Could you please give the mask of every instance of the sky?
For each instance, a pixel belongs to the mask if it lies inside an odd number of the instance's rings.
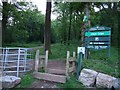
[[[38,9],[38,10],[42,11],[42,14],[45,14],[46,12],[46,0],[29,0],[32,2],[37,5]],[[51,19],[53,20],[57,18],[57,15],[56,15],[52,13],[51,14]],[[95,11],[99,11],[99,9],[97,8],[95,8]],[[53,2],[52,5],[53,7]]]
[[[33,2],[33,4],[37,5],[39,11],[43,12],[41,13],[45,15],[46,11],[46,0],[16,0],[19,1],[28,1]],[[52,13],[51,14],[51,19],[53,20],[57,18],[57,15]],[[99,9],[97,8],[95,8],[95,11],[99,11]],[[11,0],[9,1],[13,1],[15,0]],[[52,5],[53,7],[53,2]],[[0,2],[1,2],[1,1],[0,0]],[[53,8],[52,7],[52,9],[53,9]]]
[[[38,10],[42,11],[42,14],[45,14],[46,12],[46,0],[29,0],[32,2],[37,5],[38,9]],[[51,18],[52,20],[57,18],[57,16],[55,14],[51,13]],[[52,5],[53,7],[53,2]]]
[[[43,12],[41,13],[45,15],[46,11],[46,1],[48,0],[8,0],[11,1],[19,1],[17,2],[22,1],[34,2],[32,3],[36,5],[37,5],[39,11]],[[57,18],[57,16],[55,14],[51,13],[51,19],[53,20]],[[1,1],[3,0],[0,0],[0,3],[3,3]],[[52,5],[53,7],[53,2]]]

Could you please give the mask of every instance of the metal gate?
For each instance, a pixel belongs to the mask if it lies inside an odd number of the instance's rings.
[[[29,48],[1,48],[1,52],[3,53],[0,53],[0,69],[2,69],[3,73],[3,75],[12,75],[10,74],[17,76],[17,77],[21,74],[19,73],[24,73],[28,71],[32,70],[33,64],[31,63],[33,60],[33,50]]]

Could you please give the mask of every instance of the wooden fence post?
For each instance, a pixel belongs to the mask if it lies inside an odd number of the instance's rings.
[[[45,72],[47,72],[47,68],[48,62],[48,50],[46,50],[45,59]]]
[[[72,67],[74,67],[73,72],[75,71],[75,62],[76,58],[75,54],[77,53],[73,52],[73,58],[74,60],[72,64]]]
[[[66,68],[66,75],[68,80],[69,78],[69,73],[68,75],[69,71],[69,63],[70,53],[71,52],[67,51],[67,55]]]
[[[35,71],[38,72],[39,62],[39,48],[36,52],[35,61]]]

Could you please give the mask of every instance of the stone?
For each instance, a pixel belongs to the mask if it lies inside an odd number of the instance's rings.
[[[88,87],[96,85],[95,84],[96,79],[98,72],[95,71],[90,69],[82,69],[82,71],[81,72],[78,80],[82,83],[84,83],[82,84]]]
[[[101,73],[100,72],[97,76],[96,81],[96,86],[99,87],[108,88],[112,88],[112,84],[113,80],[117,79],[109,75]]]
[[[21,82],[21,78],[14,76],[4,76],[0,77],[0,84],[2,81],[2,88],[13,88],[14,87]]]
[[[118,79],[113,80],[112,84],[112,88],[115,90],[120,90],[120,78],[116,78]]]

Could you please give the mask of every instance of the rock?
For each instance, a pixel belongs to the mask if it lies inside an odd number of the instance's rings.
[[[83,69],[81,72],[78,80],[82,83],[83,83],[83,85],[90,87],[90,86],[94,86],[98,72],[95,71],[90,69]]]
[[[55,85],[54,85],[50,88],[59,88]]]
[[[114,88],[116,90],[120,90],[120,78],[116,78],[118,79],[113,80],[112,84],[112,88]]]
[[[16,86],[16,85],[20,83],[21,79],[21,78],[13,76],[3,76],[1,77],[0,78],[0,84],[2,81],[2,87],[5,88],[12,88]]]
[[[112,84],[113,80],[117,79],[113,77],[102,73],[100,73],[97,75],[96,82],[96,86],[99,87],[108,88],[112,88]]]

